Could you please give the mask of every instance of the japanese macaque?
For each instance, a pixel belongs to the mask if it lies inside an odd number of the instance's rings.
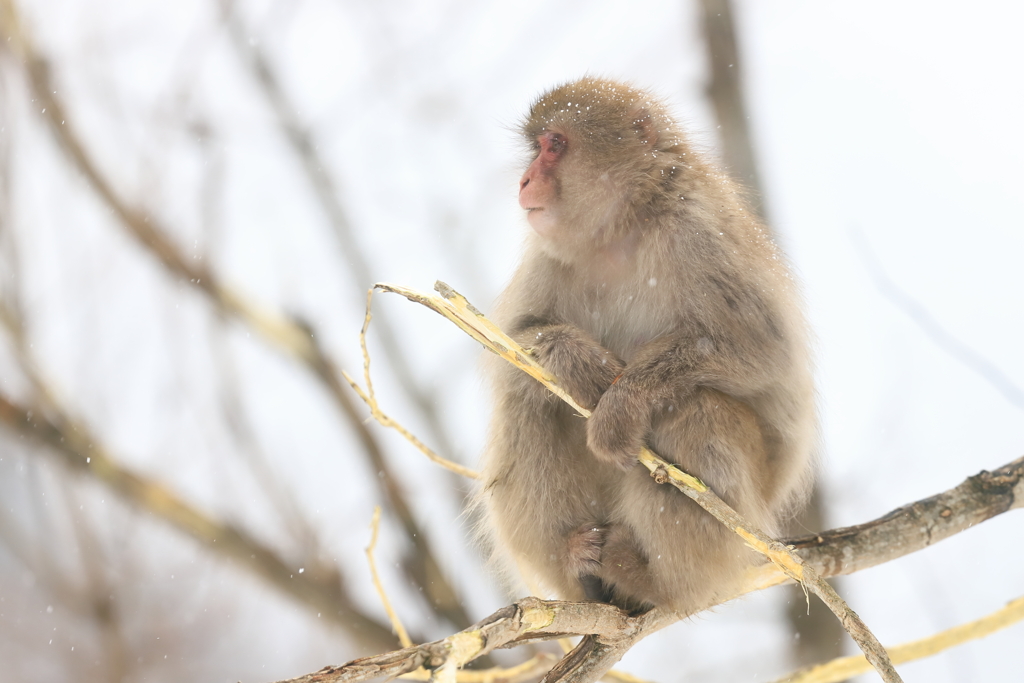
[[[804,495],[812,477],[816,425],[807,336],[799,296],[783,258],[735,185],[697,153],[660,103],[644,91],[611,81],[585,78],[545,93],[533,106],[522,130],[532,158],[520,182],[519,199],[532,229],[521,264],[499,301],[494,319],[554,375],[571,396],[594,413],[588,421],[529,376],[494,356],[487,363],[496,405],[483,465],[483,484],[478,499],[497,550],[506,552],[529,584],[541,585],[564,599],[606,601],[635,614],[657,606],[685,614],[729,596],[756,555],[720,523],[674,488],[658,485],[636,458],[643,444],[706,483],[750,522],[771,533]]]

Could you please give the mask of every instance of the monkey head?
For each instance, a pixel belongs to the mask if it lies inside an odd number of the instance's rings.
[[[686,152],[682,139],[662,104],[640,90],[610,81],[585,78],[551,90],[536,101],[521,131],[531,149],[531,161],[520,181],[519,201],[546,252],[567,263],[581,256],[591,257],[594,251],[606,248],[648,223],[664,210],[665,183],[671,181]]]

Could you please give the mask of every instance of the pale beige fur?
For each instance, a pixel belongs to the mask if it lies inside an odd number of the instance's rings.
[[[641,443],[700,478],[749,520],[770,532],[804,495],[811,479],[816,426],[807,336],[799,294],[781,254],[731,181],[698,156],[659,102],[641,90],[608,81],[584,79],[553,90],[536,101],[522,130],[529,145],[555,133],[568,143],[541,172],[534,161],[523,180],[524,206],[543,206],[530,217],[547,221],[529,237],[521,264],[500,299],[494,319],[547,366],[576,398],[595,411],[589,423],[525,374],[494,357],[485,364],[494,391],[494,415],[483,463],[483,482],[477,498],[495,548],[549,589],[565,599],[601,598],[637,613],[656,604],[684,612],[729,590],[754,556],[735,536],[679,492],[656,484],[635,459]]]

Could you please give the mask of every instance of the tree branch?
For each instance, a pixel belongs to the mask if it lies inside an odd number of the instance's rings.
[[[750,526],[697,479],[663,461],[645,448],[639,458],[660,483],[671,482],[773,562],[750,570],[744,592],[785,582],[789,577],[800,581],[828,604],[885,680],[900,680],[884,649],[854,612],[831,589],[822,578],[873,565],[882,552],[901,548],[908,553],[977,523],[978,519],[1020,506],[1024,496],[1024,484],[1021,480],[1024,458],[993,473],[982,472],[954,490],[901,509],[869,525],[829,532],[790,544],[776,542]],[[488,348],[537,379],[586,417],[590,413],[576,404],[558,385],[555,379],[463,297],[442,282],[435,286],[443,298],[394,285],[378,284],[376,288],[398,293],[443,315]],[[655,610],[642,616],[647,627],[609,643],[594,637],[593,631],[548,674],[544,681],[569,681],[585,683],[603,675],[639,638],[685,615],[668,615]],[[841,540],[857,540],[867,551],[860,565],[850,559],[846,547],[837,555],[846,561],[838,562],[824,551],[824,537],[838,533]],[[906,544],[892,537],[892,529],[909,533]],[[801,545],[810,557],[799,559],[792,553]],[[929,522],[921,519],[922,511],[930,511],[935,519]]]
[[[951,628],[925,638],[887,648],[894,663],[903,663],[932,656],[938,653],[971,640],[983,638],[1024,619],[1024,598],[1018,598],[997,611],[977,620]],[[837,683],[866,672],[870,667],[862,655],[840,658],[795,672],[775,681],[775,683]]]
[[[250,40],[235,3],[230,0],[222,0],[222,8],[230,37],[243,62],[251,71],[273,111],[282,132],[299,161],[308,181],[331,226],[342,256],[360,290],[373,280],[370,267],[354,236],[351,222],[339,198],[338,184],[329,171],[330,165],[318,150],[312,131],[300,121],[295,108],[265,53],[256,42]],[[396,342],[398,336],[387,317],[378,315],[377,327],[380,341],[391,368],[402,386],[422,413],[444,452],[453,453],[454,447],[439,413],[439,403],[416,382],[405,355]]]
[[[611,605],[600,603],[571,603],[527,598],[503,608],[467,630],[438,641],[330,667],[283,683],[351,683],[384,676],[393,677],[423,666],[435,670],[452,660],[460,665],[496,648],[513,647],[530,641],[576,635],[593,636],[587,669],[569,667],[575,676],[564,679],[581,683],[596,680],[605,664],[610,667],[626,650],[644,637],[688,615],[667,614],[656,609],[633,619]],[[815,536],[782,541],[823,577],[852,573],[907,555],[1011,509],[1024,508],[1024,456],[996,470],[983,471],[950,490],[910,504],[864,524],[827,531]],[[750,571],[743,588],[732,598],[787,581],[781,571],[769,564],[767,576],[761,568]],[[709,603],[693,613],[713,607]]]
[[[275,552],[236,527],[219,522],[192,507],[167,488],[122,466],[106,452],[85,425],[59,413],[49,418],[0,396],[0,423],[42,445],[74,471],[84,473],[106,485],[129,504],[146,511],[178,528],[216,554],[230,559],[261,577],[278,589],[304,603],[344,628],[360,647],[376,651],[396,641],[388,628],[359,611],[343,589],[345,582],[336,566],[313,565],[300,574]],[[53,406],[44,412],[55,412]]]
[[[788,576],[798,581],[822,600],[836,616],[886,683],[901,683],[901,678],[892,665],[884,648],[859,616],[812,567],[806,565],[784,545],[773,539],[743,518],[702,481],[660,458],[648,448],[642,447],[638,456],[639,462],[649,469],[658,483],[670,483],[742,538],[748,546],[766,557]],[[534,378],[569,405],[585,419],[592,415],[563,390],[557,379],[546,370],[524,349],[447,284],[437,281],[434,286],[441,296],[430,295],[397,285],[378,283],[375,288],[399,294],[444,316],[501,357]],[[592,646],[585,640],[556,667],[559,680],[577,681],[584,670],[602,675],[607,671],[593,666],[598,659],[609,667],[625,652],[618,652],[618,658],[611,649]],[[563,671],[563,665],[572,669]]]
[[[899,508],[871,522],[851,527],[845,527],[784,541],[825,576],[845,575],[866,569],[927,547],[1007,511],[1024,507],[1024,456],[992,471],[982,471],[950,490]]]
[[[109,207],[125,229],[173,275],[204,293],[219,312],[244,323],[270,344],[299,362],[324,384],[347,423],[355,433],[362,446],[383,496],[400,522],[413,549],[412,560],[407,566],[412,579],[430,595],[430,607],[460,628],[469,622],[458,595],[443,573],[431,548],[428,536],[419,525],[376,439],[357,413],[355,403],[339,378],[335,366],[310,330],[276,313],[268,311],[217,281],[217,276],[198,260],[186,258],[154,216],[130,206],[117,192],[87,151],[53,86],[47,60],[41,55],[20,23],[12,0],[0,0],[0,37],[21,61],[36,99],[51,125],[51,131],[88,183]]]

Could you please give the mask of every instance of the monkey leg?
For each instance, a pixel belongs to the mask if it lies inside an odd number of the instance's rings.
[[[653,595],[644,590],[656,578],[652,576],[649,559],[641,549],[632,529],[621,524],[609,527],[602,552],[600,567],[594,578],[599,596],[594,598],[617,606],[633,615],[641,614],[654,607]]]
[[[613,587],[616,604],[662,605],[683,612],[702,607],[735,587],[745,567],[757,557],[736,536],[712,516],[673,487],[655,484],[644,468],[635,467],[625,474],[609,522],[611,530],[605,543],[600,579]],[[659,408],[653,421],[650,443],[657,453],[705,482],[730,505],[759,527],[770,520],[760,483],[767,462],[765,444],[757,414],[743,402],[713,389],[699,388],[691,394]]]
[[[583,591],[585,599],[603,602],[611,602],[611,595],[607,587],[599,577],[604,546],[608,532],[608,526],[595,523],[589,523],[580,526],[566,538],[566,571],[577,578]]]
[[[485,459],[483,484],[478,500],[488,515],[497,554],[507,553],[524,572],[527,583],[537,582],[566,600],[583,600],[589,595],[581,580],[598,564],[602,547],[609,492],[618,476],[613,469],[595,462],[585,446],[584,421],[563,403],[549,404],[522,400],[498,413],[510,419],[497,418]]]

